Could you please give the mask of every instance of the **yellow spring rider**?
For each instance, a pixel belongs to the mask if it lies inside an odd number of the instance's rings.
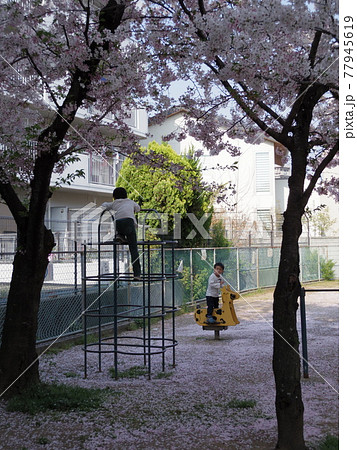
[[[207,307],[202,307],[197,304],[194,316],[197,324],[202,326],[204,330],[211,330],[215,331],[215,339],[219,339],[219,333],[221,330],[225,330],[230,326],[234,326],[240,323],[236,315],[233,303],[234,300],[240,298],[240,293],[233,291],[227,284],[221,288],[222,299],[222,303],[221,307],[214,309],[212,317],[216,320],[216,323],[208,323],[206,315],[207,313]]]

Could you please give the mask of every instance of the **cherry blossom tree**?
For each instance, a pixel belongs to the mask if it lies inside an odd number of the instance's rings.
[[[157,34],[157,45],[166,48],[167,59],[180,77],[187,80],[188,88],[180,97],[180,104],[189,111],[186,130],[215,154],[225,145],[219,134],[223,135],[219,114],[225,114],[224,131],[228,136],[256,143],[267,134],[288,149],[291,162],[291,175],[289,179],[289,197],[284,216],[281,255],[277,284],[275,289],[273,311],[274,339],[273,366],[276,388],[276,408],[278,427],[277,449],[305,449],[303,430],[303,404],[301,390],[299,344],[296,322],[296,314],[301,286],[299,280],[299,237],[302,231],[301,219],[313,188],[337,196],[337,180],[332,178],[323,184],[320,177],[324,168],[337,164],[338,144],[338,62],[338,6],[335,0],[310,1],[296,0],[158,0],[150,2],[152,8],[162,12]]]
[[[215,154],[222,149],[237,150],[227,146],[224,135],[256,143],[267,134],[289,150],[292,170],[289,182],[290,193],[284,217],[280,267],[274,297],[274,342],[273,367],[276,385],[276,407],[278,426],[278,449],[305,449],[303,430],[303,405],[301,392],[299,347],[296,320],[297,301],[300,292],[298,239],[301,233],[301,219],[313,188],[336,195],[336,180],[331,178],[329,186],[320,182],[323,169],[337,163],[338,142],[337,133],[338,70],[337,59],[337,2],[333,0],[311,1],[297,0],[149,0],[138,2],[127,0],[109,0],[104,8],[101,1],[67,0],[35,1],[8,3],[0,5],[1,47],[1,112],[0,195],[9,207],[18,227],[18,247],[15,258],[0,352],[0,388],[8,392],[22,389],[39,380],[37,357],[35,349],[38,305],[49,254],[54,246],[53,234],[44,225],[46,205],[51,194],[50,181],[53,172],[59,172],[88,147],[103,153],[112,140],[110,130],[115,131],[116,147],[137,153],[137,147],[125,120],[128,111],[134,107],[159,105],[162,111],[171,106],[169,97],[161,94],[173,79],[185,79],[190,85],[180,98],[180,105],[188,110],[186,130]],[[221,113],[226,115],[222,132]]]
[[[151,91],[153,100],[160,98],[160,89],[169,79],[163,80],[158,70],[151,76],[146,69],[148,55],[144,48],[138,45],[135,33],[142,33],[142,5],[129,0],[109,0],[107,4],[101,1],[70,0],[34,1],[23,2],[2,2],[0,6],[1,45],[0,72],[1,91],[0,158],[0,196],[9,208],[17,224],[18,245],[14,261],[0,351],[0,391],[9,395],[39,381],[38,363],[35,345],[40,294],[48,262],[48,256],[55,245],[53,234],[44,224],[47,201],[51,196],[50,180],[53,173],[61,173],[66,165],[77,159],[81,151],[92,151],[104,155],[111,150],[114,139],[116,148],[126,152],[137,151],[138,147],[126,121],[132,108],[152,107],[153,102],[146,104]],[[159,100],[165,105],[165,96]]]

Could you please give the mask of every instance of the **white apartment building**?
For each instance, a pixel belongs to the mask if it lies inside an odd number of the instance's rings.
[[[203,179],[208,183],[214,182],[227,187],[227,196],[225,200],[214,204],[216,217],[224,219],[228,239],[236,239],[235,233],[246,233],[254,227],[257,234],[270,234],[272,230],[276,229],[286,205],[288,193],[288,180],[290,169],[287,160],[287,150],[267,136],[261,144],[248,144],[241,140],[230,140],[230,144],[237,146],[240,150],[240,156],[231,156],[225,149],[217,155],[211,156],[208,149],[202,148],[202,144],[188,135],[183,141],[172,140],[168,142],[178,154],[185,154],[192,148],[204,151],[200,157]],[[182,110],[176,110],[169,114],[162,124],[149,125],[149,138],[141,142],[145,147],[152,140],[161,142],[163,137],[175,131],[179,131],[183,125],[184,117]]]
[[[56,250],[69,250],[73,248],[74,241],[83,242],[92,241],[95,237],[94,233],[97,228],[98,214],[78,214],[81,210],[89,205],[92,210],[106,201],[111,201],[113,191],[124,157],[118,153],[113,152],[113,158],[104,158],[95,152],[88,142],[88,151],[80,155],[80,160],[66,167],[60,177],[64,178],[78,170],[84,170],[84,177],[78,177],[69,185],[65,184],[55,189],[52,196],[48,202],[45,223],[53,231],[57,245]],[[7,206],[0,203],[0,252],[13,252],[16,246],[16,225]],[[132,111],[127,123],[138,140],[142,139],[148,135],[148,118],[146,110],[138,109]],[[52,174],[51,187],[55,186],[58,178],[58,174]],[[79,111],[77,118],[82,120],[86,111]]]
[[[46,220],[50,222],[52,231],[57,232],[63,232],[68,230],[67,222],[70,222],[72,215],[88,204],[93,203],[99,206],[106,201],[111,201],[112,197],[112,193],[124,158],[123,155],[114,152],[112,158],[104,158],[98,154],[90,147],[87,152],[81,155],[80,160],[66,167],[64,173],[60,175],[65,178],[67,174],[73,173],[77,170],[84,170],[85,176],[76,178],[70,185],[64,185],[60,188],[54,191],[53,196],[49,199]],[[127,122],[135,136],[140,140],[147,136],[148,130],[148,119],[146,110],[141,109],[137,110],[133,110],[130,118]],[[52,178],[52,184],[54,185],[56,181],[56,173]],[[78,116],[81,118],[81,111]]]
[[[247,144],[242,140],[230,140],[230,143],[240,149],[240,156],[232,156],[226,151],[222,151],[217,155],[212,156],[207,148],[202,148],[202,144],[190,136],[180,141],[174,140],[167,141],[178,154],[186,154],[192,146],[195,150],[203,150],[201,161],[203,178],[208,184],[213,182],[226,186],[228,195],[226,200],[214,205],[216,217],[224,219],[227,237],[235,242],[242,235],[246,236],[249,232],[266,239],[274,240],[274,235],[279,237],[281,228],[282,214],[286,207],[289,192],[288,181],[290,170],[288,151],[278,143],[268,136],[260,143]],[[154,140],[160,143],[164,137],[175,131],[179,132],[184,122],[184,111],[180,109],[174,109],[161,124],[149,124],[149,137],[141,142],[143,146],[147,146],[150,141]],[[321,196],[314,192],[311,197],[308,207],[312,210],[321,205],[326,205],[332,221],[336,221],[328,233],[332,236],[338,236],[338,205],[331,197]],[[303,226],[303,239],[316,236],[317,231],[312,227]],[[338,177],[338,169],[324,171],[324,176],[334,175]]]

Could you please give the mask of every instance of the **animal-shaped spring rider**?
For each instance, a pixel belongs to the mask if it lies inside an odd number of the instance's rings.
[[[207,307],[202,307],[197,304],[194,316],[197,324],[202,326],[204,330],[213,330],[215,333],[215,339],[219,339],[219,334],[221,330],[227,330],[228,326],[234,326],[240,323],[236,315],[234,308],[233,301],[239,298],[240,294],[232,290],[230,286],[226,285],[221,288],[222,301],[222,305],[218,308],[214,308],[212,317],[216,320],[216,323],[208,323],[206,315],[207,315]]]

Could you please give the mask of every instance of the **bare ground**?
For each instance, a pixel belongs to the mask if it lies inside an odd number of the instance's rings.
[[[272,370],[272,291],[245,295],[234,304],[240,324],[221,332],[220,340],[215,340],[213,331],[203,331],[194,321],[192,312],[176,317],[176,367],[172,368],[173,355],[170,349],[165,356],[166,373],[162,375],[162,356],[152,356],[152,377],[149,381],[145,376],[115,380],[108,373],[113,364],[113,355],[105,355],[102,362],[102,372],[98,371],[97,357],[93,356],[89,359],[88,378],[84,379],[83,365],[84,359],[81,345],[54,355],[44,355],[40,360],[42,380],[78,386],[107,389],[108,393],[103,407],[95,411],[63,413],[51,412],[30,416],[22,413],[6,412],[4,400],[0,401],[0,449],[218,449],[247,449],[266,450],[275,448],[277,432],[274,405],[274,382]],[[302,378],[302,387],[305,410],[305,440],[312,449],[327,435],[338,435],[338,292],[308,292],[306,299],[309,366],[309,379]],[[119,371],[143,364],[143,357],[119,355]],[[319,283],[308,288],[339,288],[337,283]],[[239,401],[254,401],[252,407],[242,408]],[[168,321],[165,325],[166,336],[170,337],[172,322]],[[154,325],[151,333],[161,335],[160,325]],[[141,334],[140,330],[124,333],[131,336]]]

